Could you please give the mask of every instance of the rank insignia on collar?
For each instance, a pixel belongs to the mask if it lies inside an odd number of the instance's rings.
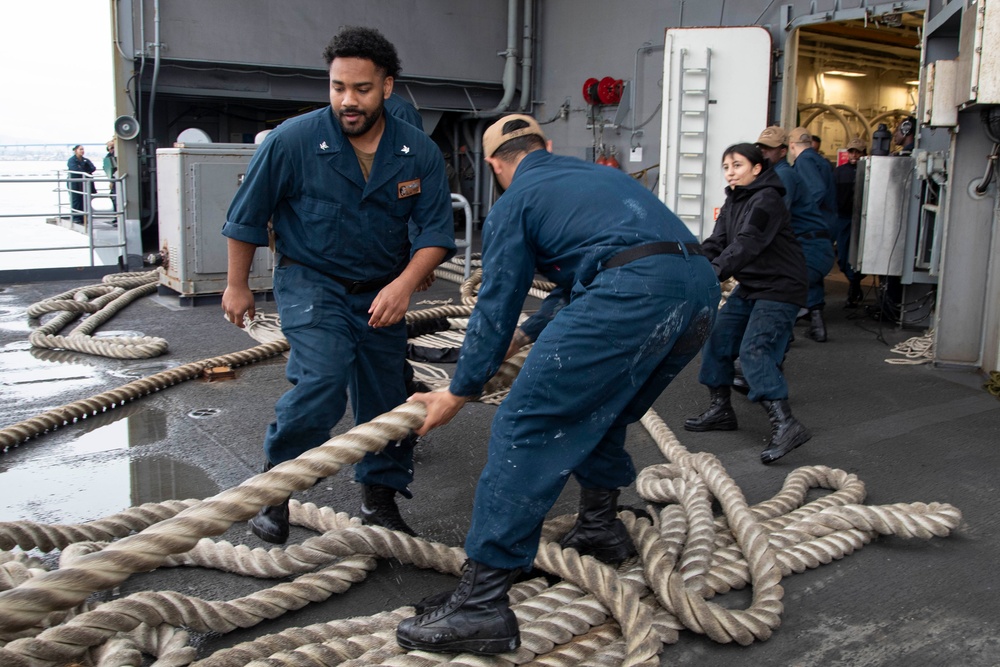
[[[403,145],[400,150],[401,150],[402,153],[407,154],[409,153],[410,149],[407,145]]]
[[[325,141],[324,141],[320,143],[319,148],[323,150],[327,150],[329,146],[328,145]]]

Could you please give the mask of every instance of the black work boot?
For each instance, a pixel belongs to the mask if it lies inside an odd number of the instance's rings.
[[[289,498],[282,503],[274,506],[265,506],[261,508],[257,515],[248,521],[249,529],[259,538],[270,543],[282,544],[287,541],[289,534]],[[274,466],[268,461],[264,468],[264,473]]]
[[[809,328],[807,332],[807,337],[817,342],[827,342],[827,334],[821,308],[814,308],[809,311],[810,319]]]
[[[390,487],[379,485],[362,485],[362,496],[361,517],[365,525],[372,525],[381,526],[391,530],[402,532],[412,536],[416,536],[415,531],[407,525],[401,516],[395,500],[396,490]]]
[[[685,430],[699,432],[718,430],[737,430],[738,426],[737,418],[730,402],[731,388],[728,384],[718,387],[710,387],[711,402],[709,408],[699,416],[687,419],[684,423]]]
[[[605,563],[618,564],[637,553],[634,545],[623,522],[617,517],[617,500],[620,494],[619,490],[581,488],[579,510],[576,522],[569,532],[559,541],[562,548],[574,548],[582,555],[589,555]]]
[[[494,569],[470,559],[466,561],[464,573],[457,587],[445,603],[427,612],[401,621],[397,628],[397,643],[405,649],[452,653],[469,652],[477,654],[492,655],[514,650],[521,644],[517,620],[509,606],[508,590],[517,574],[516,570]]]
[[[771,439],[767,446],[761,453],[761,459],[764,464],[772,463],[806,442],[811,438],[811,433],[796,419],[792,415],[787,400],[776,400],[772,401],[764,400],[762,404],[768,412],[768,416],[772,426]]]
[[[863,301],[864,297],[863,291],[861,286],[862,276],[856,272],[855,273],[850,280],[846,307],[851,308],[855,308]]]
[[[743,373],[742,367],[739,358],[734,360],[734,375],[732,389],[743,395],[747,395],[749,392],[749,386]]]

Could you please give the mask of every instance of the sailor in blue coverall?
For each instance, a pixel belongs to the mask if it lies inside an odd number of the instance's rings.
[[[797,127],[788,134],[788,148],[793,160],[794,172],[799,175],[808,194],[817,205],[826,223],[827,236],[826,241],[832,250],[832,236],[837,226],[837,212],[836,191],[831,164],[812,147],[812,136],[805,128]],[[817,330],[821,329],[825,341],[825,325],[822,318],[822,310],[825,305],[825,300],[822,284],[822,277],[816,282],[812,265],[809,269],[810,286],[807,307],[810,317],[810,337],[819,340]],[[825,276],[831,267],[832,263],[823,274]]]
[[[799,174],[787,161],[788,141],[786,132],[778,126],[770,126],[762,132],[756,143],[773,167],[785,187],[784,202],[790,213],[792,229],[802,248],[805,259],[809,284],[807,307],[810,312],[810,326],[807,336],[818,342],[825,342],[828,338],[822,315],[822,308],[825,303],[824,278],[832,268],[835,260],[828,219],[824,216],[814,198]]]
[[[330,65],[331,105],[284,122],[266,137],[254,156],[228,213],[223,232],[230,244],[230,277],[222,306],[231,320],[241,325],[244,312],[253,315],[253,298],[246,285],[247,253],[268,244],[267,221],[272,220],[276,253],[274,290],[283,331],[291,346],[285,375],[294,386],[276,402],[276,420],[268,426],[264,446],[267,466],[278,464],[326,441],[350,399],[356,423],[362,423],[399,405],[406,399],[403,377],[406,347],[405,313],[412,293],[455,248],[450,199],[441,151],[422,131],[382,111],[398,66],[394,48],[375,31],[348,27],[336,36],[325,54]],[[363,486],[363,519],[413,534],[400,517],[394,499],[396,492],[411,498],[413,439],[405,439],[355,464],[355,477]],[[251,522],[251,529],[265,540],[282,543],[288,536],[287,501],[282,506],[266,507]]]
[[[483,231],[483,281],[449,390],[410,397],[428,404],[428,416],[419,434],[451,420],[468,398],[475,396],[517,346],[512,335],[536,270],[557,285],[536,318],[547,320],[493,421],[487,461],[476,490],[472,521],[465,544],[469,562],[459,587],[427,613],[402,621],[396,633],[401,646],[426,650],[495,653],[515,648],[519,639],[516,620],[507,605],[507,590],[515,573],[530,568],[538,547],[543,520],[572,474],[581,486],[580,514],[562,545],[613,563],[634,554],[634,547],[615,511],[619,488],[633,482],[636,473],[625,447],[626,425],[638,421],[662,391],[697,353],[714,322],[720,291],[715,273],[693,235],[654,195],[621,171],[549,153],[541,128],[530,116],[514,115],[500,119],[485,132],[484,153],[502,187],[508,188],[489,212]]]

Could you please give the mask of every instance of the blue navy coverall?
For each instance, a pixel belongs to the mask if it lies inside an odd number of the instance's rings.
[[[348,394],[358,424],[399,406],[406,398],[403,375],[406,349],[405,322],[386,327],[370,328],[368,310],[382,285],[400,274],[415,251],[429,246],[455,249],[450,200],[441,151],[422,131],[385,113],[385,128],[372,164],[370,180],[365,181],[356,153],[328,107],[286,121],[268,135],[255,154],[229,210],[222,234],[258,246],[267,245],[267,221],[272,218],[278,258],[274,274],[274,290],[283,331],[291,347],[285,374],[293,386],[276,404],[276,420],[268,427],[264,445],[267,461],[276,465],[328,440],[330,430],[344,414]],[[364,484],[388,486],[410,498],[407,486],[412,480],[412,439],[368,455],[354,467],[356,480]],[[367,287],[350,288],[342,283],[368,283]]]
[[[784,192],[782,182],[773,168],[768,168],[747,186],[726,188],[727,199],[721,210],[712,234],[701,244],[722,280],[735,276],[739,284],[724,304],[702,354],[699,382],[711,388],[734,384],[734,361],[738,355],[749,389],[748,398],[752,401],[788,399],[788,386],[780,368],[798,310],[806,302],[807,286],[805,262],[801,246],[795,238],[789,221],[790,217],[782,199]]]
[[[615,489],[632,483],[636,472],[625,447],[626,426],[640,418],[667,385],[697,353],[714,320],[720,293],[715,273],[705,257],[688,253],[651,255],[610,269],[601,264],[625,248],[663,240],[698,245],[683,223],[652,194],[623,172],[537,149],[522,157],[510,186],[491,209],[483,228],[483,281],[450,389],[457,396],[477,395],[502,362],[536,270],[557,285],[538,317],[552,319],[542,328],[506,400],[499,407],[493,421],[487,461],[476,490],[472,521],[465,545],[469,558],[494,568],[529,569],[537,551],[542,522],[571,474],[586,488]]]
[[[74,154],[67,161],[67,171],[78,173],[72,173],[67,181],[67,185],[70,192],[70,203],[72,211],[72,219],[74,223],[82,223],[85,209],[84,202],[84,194],[93,194],[96,189],[94,184],[89,177],[97,170],[92,161],[85,157],[81,158]]]
[[[792,230],[802,247],[807,269],[809,286],[806,307],[810,309],[823,307],[825,303],[824,278],[830,271],[835,260],[833,248],[826,218],[822,214],[819,207],[810,195],[802,179],[787,161],[781,159],[773,167],[785,188],[784,202],[790,213]]]
[[[847,162],[835,168],[834,177],[837,193],[838,214],[834,239],[837,245],[837,263],[842,272],[849,280],[853,278],[855,273],[849,262],[850,243],[853,221],[855,187],[858,165]]]
[[[805,149],[795,158],[793,167],[795,171],[801,178],[808,192],[819,208],[827,224],[827,230],[832,234],[836,226],[837,205],[836,196],[836,188],[831,164],[811,147]]]

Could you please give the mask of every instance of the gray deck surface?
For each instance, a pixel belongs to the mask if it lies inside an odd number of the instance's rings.
[[[778,493],[785,475],[801,465],[825,465],[857,474],[868,487],[867,505],[939,501],[961,508],[965,520],[952,536],[924,541],[882,536],[847,558],[786,579],[782,624],[770,640],[749,646],[721,645],[687,630],[661,654],[663,665],[1000,665],[1000,597],[997,593],[998,514],[997,473],[1000,468],[1000,401],[984,391],[979,373],[885,364],[890,346],[923,332],[886,327],[842,307],[846,285],[835,277],[828,282],[829,343],[808,341],[800,324],[786,364],[794,413],[815,434],[811,441],[774,465],[763,467],[757,456],[770,429],[763,409],[736,396],[739,432],[693,434],[681,430],[682,421],[707,406],[707,390],[697,383],[696,359],[653,406],[689,450],[715,453],[752,505]],[[137,504],[176,498],[204,498],[236,485],[260,470],[262,433],[273,416],[273,403],[287,387],[281,357],[238,369],[234,381],[188,381],[107,413],[35,438],[0,456],[0,519],[68,523],[95,519]],[[101,328],[167,338],[169,353],[151,360],[125,361],[28,351],[26,308],[34,302],[94,281],[0,285],[0,426],[7,426],[50,409],[104,391],[166,367],[249,348],[257,343],[223,319],[218,304],[182,308],[169,296],[147,297],[130,306]],[[418,450],[414,500],[400,502],[405,518],[424,538],[460,546],[470,518],[474,485],[483,462],[493,406],[472,403],[450,424],[423,438]],[[385,560],[369,578],[344,594],[254,627],[221,635],[195,635],[201,658],[218,649],[286,628],[394,609],[454,585],[454,578]],[[170,589],[209,599],[232,599],[275,583],[200,569],[165,569],[128,579],[115,594]],[[346,469],[296,498],[356,515],[361,491]],[[664,462],[648,433],[638,424],[630,429],[629,446],[638,468]],[[458,285],[443,280],[413,300],[459,298]],[[264,546],[240,522],[221,538],[255,547]],[[571,481],[551,515],[575,512],[577,488]],[[749,594],[739,591],[719,598],[725,606],[746,607]],[[641,504],[633,487],[623,492],[624,503]],[[291,541],[301,541],[313,533],[295,527]],[[258,306],[274,313],[274,302]],[[344,418],[338,432],[353,425]]]

